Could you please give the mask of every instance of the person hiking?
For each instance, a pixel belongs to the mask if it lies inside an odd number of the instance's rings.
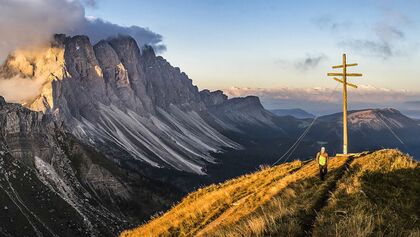
[[[327,173],[328,160],[329,158],[328,153],[326,153],[326,151],[325,147],[322,147],[320,151],[320,152],[317,153],[316,157],[316,161],[319,165],[319,169],[320,179],[323,181]]]

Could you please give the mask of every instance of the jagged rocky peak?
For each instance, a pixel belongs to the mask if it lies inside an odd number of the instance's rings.
[[[201,110],[205,109],[205,105],[201,100],[198,88],[192,84],[192,80],[183,72],[179,68],[174,67],[161,56],[156,56],[152,47],[148,46],[144,46],[142,49],[141,58],[142,67],[143,67],[147,81],[147,92],[150,96],[156,106],[167,108],[171,103],[182,108],[196,110]]]
[[[138,99],[138,104],[136,110],[143,112],[149,112],[154,113],[154,110],[151,98],[146,89],[148,84],[141,61],[140,50],[136,42],[132,37],[128,36],[119,35],[118,37],[111,38],[106,41],[113,49],[117,55],[122,65],[125,69],[130,83],[131,88]]]
[[[144,112],[143,103],[136,97],[133,89],[130,82],[129,74],[116,52],[108,42],[104,40],[102,40],[95,45],[94,48],[95,55],[98,61],[103,73],[103,77],[107,86],[106,87],[106,91],[111,103],[116,105],[117,107],[122,108],[126,107],[131,110],[140,112]]]
[[[163,57],[157,56],[151,46],[142,46],[141,50],[134,39],[129,36],[120,36],[101,41],[93,46],[87,36],[79,35],[68,37],[62,34],[54,35],[51,43],[35,49],[17,50],[12,53],[0,71],[2,78],[13,79],[14,75],[37,81],[38,92],[22,101],[17,101],[29,108],[39,111],[49,111],[64,106],[71,106],[82,100],[80,104],[87,104],[86,99],[108,105],[112,103],[124,111],[128,109],[144,114],[150,113],[154,114],[156,107],[168,108],[169,105],[173,104],[186,109],[201,110],[205,108],[197,87],[192,84],[192,80],[183,72],[179,68],[171,66]],[[76,106],[72,108],[63,108],[77,117],[83,113],[77,110],[83,106]],[[63,81],[65,78],[65,82],[53,83],[53,81]],[[74,93],[69,90],[77,91],[77,97]],[[54,95],[65,98],[53,98]]]
[[[68,71],[71,73],[72,77],[79,77],[82,79],[92,79],[101,78],[102,74],[101,69],[97,60],[92,46],[88,37],[86,36],[78,35],[67,39],[65,46],[65,58],[67,66]]]
[[[118,35],[117,37],[113,37],[109,38],[106,40],[115,50],[118,54],[121,59],[128,59],[137,60],[141,52],[139,47],[135,40],[135,39],[130,36],[126,35]]]
[[[210,91],[206,89],[199,92],[202,100],[205,104],[207,106],[212,106],[220,104],[228,100],[228,96],[223,93],[223,91],[219,90],[214,91]]]
[[[108,41],[104,40],[102,40],[95,44],[93,48],[94,48],[95,55],[100,65],[104,70],[115,67],[116,66],[121,63],[121,62],[117,54],[111,46]]]

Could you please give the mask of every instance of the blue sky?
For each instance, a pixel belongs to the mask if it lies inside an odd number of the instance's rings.
[[[94,8],[86,8],[86,15],[97,17],[125,26],[136,25],[146,27],[162,35],[167,49],[162,55],[189,75],[200,88],[220,89],[232,87],[272,88],[283,87],[335,87],[334,83],[326,79],[325,74],[329,69],[329,64],[338,64],[342,52],[349,53],[349,61],[356,61],[361,65],[357,70],[365,73],[365,78],[356,80],[357,84],[361,83],[378,87],[405,89],[420,88],[418,64],[420,58],[418,50],[420,40],[419,35],[420,1],[316,1],[238,0],[180,0],[174,1],[162,0],[144,1],[124,0],[120,1],[100,0]],[[313,63],[304,67],[305,60]]]
[[[92,42],[119,34],[130,34],[140,44],[151,44],[173,65],[182,68],[200,89],[221,89],[230,96],[259,95],[266,108],[288,108],[299,107],[315,113],[340,111],[339,90],[335,94],[330,91],[337,86],[337,82],[326,76],[332,66],[340,63],[342,53],[348,53],[348,62],[357,62],[361,66],[351,69],[364,74],[363,78],[355,78],[350,80],[360,86],[358,90],[350,89],[349,108],[354,109],[370,107],[392,107],[420,115],[420,0],[361,0],[345,1],[319,0],[315,1],[281,0],[87,0],[0,0],[0,63],[15,49],[48,42],[54,33],[64,33],[68,35],[84,34],[89,36]],[[2,86],[0,91],[12,91]],[[331,100],[326,95],[334,94]]]

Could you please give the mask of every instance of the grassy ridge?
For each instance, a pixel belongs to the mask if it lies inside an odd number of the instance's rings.
[[[135,229],[123,232],[120,236],[284,236],[300,236],[304,235],[327,236],[346,236],[350,235],[365,236],[375,233],[379,235],[398,233],[404,227],[405,233],[413,235],[418,234],[419,218],[417,197],[419,193],[419,165],[408,157],[395,150],[385,150],[357,158],[345,167],[346,159],[342,157],[332,158],[329,164],[329,174],[326,181],[320,181],[318,177],[318,166],[312,161],[305,164],[299,161],[288,163],[234,179],[218,185],[212,185],[192,193],[166,213]],[[385,220],[395,221],[389,230],[384,231]],[[372,218],[368,228],[363,226],[365,217]],[[360,228],[351,228],[359,219]],[[375,201],[370,195],[383,197]],[[407,196],[402,199],[402,188]]]
[[[326,207],[318,214],[315,225],[314,232],[314,236],[420,236],[420,168],[419,164],[408,157],[395,150],[383,150],[355,160],[351,165],[349,170],[342,179],[338,181],[337,188],[331,197]]]

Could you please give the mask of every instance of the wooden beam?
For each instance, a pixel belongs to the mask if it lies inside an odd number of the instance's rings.
[[[347,73],[346,76],[350,76],[359,77],[364,76],[360,73]]]
[[[357,63],[353,63],[351,64],[346,64],[346,67],[357,66],[359,65]],[[331,67],[335,69],[336,68],[343,68],[343,65],[335,65],[337,66],[333,66]]]
[[[343,76],[343,73],[328,73],[327,76]]]
[[[347,76],[351,76],[360,77],[363,75],[360,73],[345,73],[347,74],[339,73],[329,73],[326,75],[331,76],[345,76],[343,75]]]
[[[335,77],[333,79],[337,81],[337,82],[344,83],[342,80]]]
[[[346,82],[346,86],[347,84],[349,86],[357,89],[358,87],[358,86],[351,83]],[[344,83],[342,80],[335,77],[333,79],[337,81],[337,82]]]

